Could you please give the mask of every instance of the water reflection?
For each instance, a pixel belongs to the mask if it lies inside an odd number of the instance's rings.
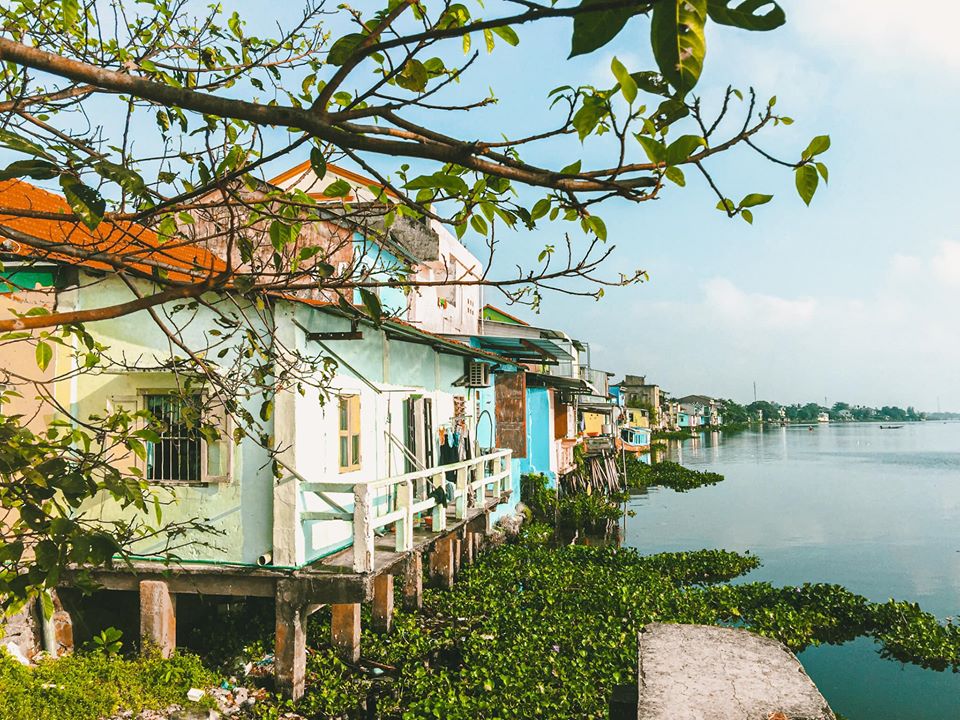
[[[658,488],[632,495],[628,506],[638,514],[626,520],[625,543],[648,553],[713,547],[756,552],[765,564],[746,579],[779,583],[836,582],[879,602],[891,597],[914,600],[942,618],[960,614],[960,436],[960,424],[918,423],[889,431],[865,424],[770,428],[733,434],[710,432],[688,441],[670,441],[663,456],[688,466],[723,473],[727,479],[719,485],[681,494]],[[850,718],[929,720],[960,717],[960,676],[907,667],[877,657],[872,641],[860,640],[838,648],[812,648],[801,659],[837,710]]]

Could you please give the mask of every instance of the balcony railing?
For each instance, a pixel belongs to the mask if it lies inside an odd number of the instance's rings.
[[[301,491],[314,493],[335,509],[340,506],[327,497],[327,493],[353,493],[354,507],[352,512],[340,508],[328,512],[306,511],[300,513],[300,522],[337,520],[353,522],[353,566],[356,573],[371,573],[375,568],[375,553],[376,531],[395,523],[395,551],[402,552],[414,549],[414,520],[429,514],[433,533],[445,531],[447,519],[446,503],[439,502],[434,494],[437,489],[446,490],[446,473],[455,473],[453,496],[456,520],[467,519],[469,508],[485,506],[487,494],[498,497],[510,488],[512,451],[497,450],[480,457],[372,481],[357,482],[341,481],[311,482],[299,477]]]

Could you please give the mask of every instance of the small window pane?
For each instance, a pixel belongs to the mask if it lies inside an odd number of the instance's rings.
[[[360,436],[355,434],[352,438],[352,465],[360,465]]]
[[[156,442],[149,442],[147,449],[147,469],[146,476],[148,480],[165,481],[199,482],[201,478],[201,440],[196,428],[189,428],[183,417],[183,400],[175,395],[146,395],[146,408],[161,425],[159,432],[160,440]]]
[[[346,467],[349,465],[348,452],[348,438],[345,436],[340,436],[339,463],[340,467]]]
[[[339,427],[341,431],[347,431],[349,428],[349,405],[350,397],[341,397],[339,400]]]

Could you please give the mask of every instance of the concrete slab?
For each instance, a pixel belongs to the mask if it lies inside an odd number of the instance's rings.
[[[638,720],[835,720],[831,709],[792,652],[779,642],[744,630],[698,625],[650,624],[639,635]]]

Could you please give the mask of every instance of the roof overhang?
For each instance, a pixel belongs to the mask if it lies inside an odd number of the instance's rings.
[[[475,336],[474,339],[478,346],[485,350],[521,363],[528,363],[552,365],[575,360],[572,356],[559,344],[548,338],[488,336]]]
[[[583,379],[551,375],[543,373],[539,373],[527,370],[527,386],[540,387],[548,387],[577,394],[590,394],[592,391],[588,384]]]

